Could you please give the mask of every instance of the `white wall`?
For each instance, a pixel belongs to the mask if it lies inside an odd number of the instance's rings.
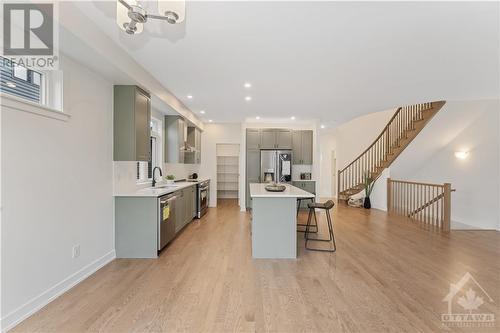
[[[209,207],[216,207],[217,203],[217,144],[238,144],[242,147],[241,142],[241,135],[242,127],[241,123],[220,123],[215,124],[206,124],[202,136],[202,156],[200,174],[203,177],[207,177],[211,179],[210,198]],[[241,161],[241,156],[245,154],[240,154],[240,189],[239,193],[240,197],[240,206],[243,201],[241,201],[242,195],[244,196],[244,191],[241,190],[241,178],[244,183],[244,168]],[[240,151],[244,151],[241,147]],[[243,172],[241,171],[243,167]]]
[[[484,100],[480,101],[449,101],[398,158],[391,167],[391,178],[436,183],[450,182],[457,191],[452,194],[452,228],[469,227],[483,229],[500,229],[499,220],[499,130],[499,114],[500,104],[498,100]],[[469,157],[465,160],[460,160],[454,157],[454,151],[469,150]]]
[[[112,182],[112,84],[79,64],[63,56],[61,62],[64,78],[64,111],[72,115],[67,121],[58,120],[3,107],[1,111],[2,122],[1,126],[2,162],[1,167],[2,189],[2,232],[1,236],[2,294],[2,327],[7,328],[46,303],[50,299],[114,257],[114,236]],[[79,244],[81,249],[80,257],[72,260],[72,247]]]
[[[393,115],[396,110],[387,110],[356,118],[351,121],[331,129],[327,129],[322,131],[319,139],[321,160],[320,165],[320,196],[325,197],[332,197],[336,195],[336,190],[332,191],[332,177],[338,177],[332,174],[331,165],[332,150],[335,151],[337,166],[337,170],[341,170],[356,158],[376,139]],[[386,210],[386,199],[385,190],[379,189],[379,187],[385,187],[385,178],[389,175],[385,172],[377,181],[371,196],[372,206],[379,209]]]

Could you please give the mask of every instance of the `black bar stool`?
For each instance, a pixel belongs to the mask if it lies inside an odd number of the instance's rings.
[[[314,204],[314,198],[297,198],[297,219],[299,215],[299,212],[302,201],[310,200],[312,204],[313,202]],[[315,217],[315,224],[311,224],[310,227],[314,227],[315,229],[315,231],[309,231],[312,233],[317,233],[318,230],[316,216]],[[305,224],[297,223],[297,227],[307,227],[307,224]],[[304,230],[297,230],[297,232],[305,232],[305,228]]]
[[[309,210],[308,220],[306,225],[305,234],[305,248],[309,250],[327,252],[336,252],[336,246],[330,212],[334,205],[334,203],[331,199],[323,203],[312,203],[308,204]],[[309,228],[313,226],[311,223],[312,215],[314,215],[316,226],[317,231],[317,220],[316,216],[315,209],[321,209],[325,210],[329,232],[329,238],[327,239],[309,238]],[[333,249],[322,249],[312,248],[308,247],[308,241],[332,242],[333,246]]]

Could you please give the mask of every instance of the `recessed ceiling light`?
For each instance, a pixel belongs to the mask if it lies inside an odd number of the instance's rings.
[[[293,116],[292,115],[291,120],[295,120],[296,118],[297,117]]]
[[[320,127],[322,128],[320,129],[322,129],[326,128],[325,127],[324,123],[323,125],[322,123]]]
[[[214,121],[211,119],[208,121],[211,123]]]
[[[246,88],[251,88],[252,87],[251,83],[247,82],[244,84],[245,89]]]
[[[188,100],[189,99],[192,99],[194,97],[191,95],[187,95]]]
[[[251,101],[252,99],[252,97],[250,96],[246,96],[245,99],[247,101]]]
[[[200,112],[201,114],[205,114],[205,110],[201,110]]]
[[[7,84],[5,85],[11,88],[15,88],[16,86],[16,84],[12,82],[8,82],[4,83]]]

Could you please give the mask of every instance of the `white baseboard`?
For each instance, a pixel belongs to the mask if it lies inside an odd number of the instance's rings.
[[[115,250],[113,250],[94,261],[42,293],[0,319],[0,324],[1,332],[6,332],[11,329],[36,312],[70,289],[79,283],[116,258]]]

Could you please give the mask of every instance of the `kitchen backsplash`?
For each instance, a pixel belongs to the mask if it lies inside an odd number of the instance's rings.
[[[128,192],[151,186],[151,182],[148,182],[140,184],[137,183],[137,165],[135,161],[113,161],[114,171],[114,193]],[[165,163],[162,168],[163,176],[173,174],[177,180],[187,178],[191,173],[199,173],[200,169],[200,164],[179,164]]]
[[[292,180],[300,180],[300,174],[303,173],[312,173],[312,166],[310,165],[292,165]],[[312,175],[312,179],[314,180],[315,175]]]
[[[164,163],[163,173],[164,175],[168,175],[172,174],[174,175],[176,179],[180,179],[187,178],[189,174],[195,173],[200,174],[200,165],[198,164],[182,164],[166,163],[165,165]]]

